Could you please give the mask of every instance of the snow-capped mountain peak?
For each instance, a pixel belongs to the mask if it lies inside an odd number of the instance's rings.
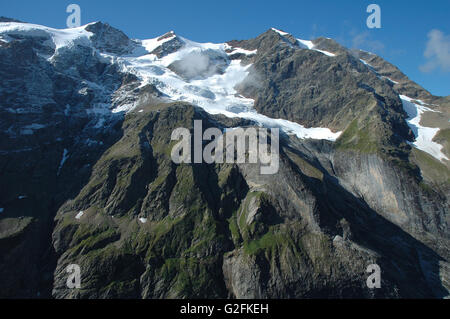
[[[28,23],[10,22],[5,22],[0,24],[0,38],[7,43],[16,39],[38,39],[45,45],[57,50],[65,46],[69,46],[78,43],[86,45],[89,45],[89,39],[93,34],[86,29],[91,23],[77,28],[65,29],[56,29]]]

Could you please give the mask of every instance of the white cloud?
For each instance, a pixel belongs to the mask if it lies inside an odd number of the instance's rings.
[[[439,30],[435,29],[428,33],[428,40],[426,48],[424,55],[427,59],[427,62],[419,67],[422,72],[430,72],[437,68],[443,71],[450,72],[450,36],[445,34]]]
[[[384,44],[380,41],[371,39],[370,33],[366,31],[358,33],[354,31],[351,32],[352,40],[352,48],[359,49],[363,49],[374,52],[382,52],[385,48]]]

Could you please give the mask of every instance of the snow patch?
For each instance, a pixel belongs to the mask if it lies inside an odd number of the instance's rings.
[[[408,115],[407,123],[412,130],[415,136],[415,141],[411,144],[417,148],[431,155],[442,162],[443,159],[448,160],[448,159],[442,152],[443,146],[433,141],[434,136],[439,132],[439,128],[433,128],[422,126],[420,123],[421,119],[421,115],[425,112],[439,112],[429,108],[424,105],[426,105],[423,101],[419,100],[415,100],[403,95],[399,95],[400,98],[403,104],[403,108]],[[417,101],[419,104],[414,103],[411,101]]]
[[[285,132],[286,134],[290,135],[294,135],[300,139],[323,139],[331,141],[335,141],[342,133],[342,131],[334,133],[328,128],[306,128],[302,125],[295,122],[290,121],[283,119],[274,119],[264,115],[258,113],[254,110],[244,111],[246,112],[234,113],[225,111],[219,113],[228,117],[238,117],[255,121],[263,126],[270,128],[278,128]],[[218,114],[217,112],[212,114]]]
[[[379,75],[379,74],[371,64],[370,64],[366,61],[362,59],[359,60],[364,64],[381,79],[386,79],[392,83],[394,84],[398,84],[400,82],[395,81],[388,77]]]
[[[314,48],[312,49],[316,51],[324,54],[331,57],[335,57],[337,55],[335,54],[324,50],[316,49],[315,50]]]
[[[312,41],[308,40],[297,39],[300,44],[301,44],[307,48],[311,50],[314,48],[314,43]]]
[[[78,220],[84,215],[84,211],[80,211],[75,217],[75,219],[79,219]]]
[[[147,218],[139,218],[139,221],[144,224],[147,222]]]
[[[272,30],[283,36],[285,36],[289,34],[290,33],[284,32],[275,28],[271,28]]]
[[[304,47],[310,50],[313,50],[319,52],[328,56],[332,57],[336,56],[336,54],[323,50],[317,49],[315,48],[315,44],[310,40],[297,39],[298,42],[301,47]],[[290,34],[274,28],[271,29],[282,36],[285,36]]]
[[[60,170],[61,170],[64,164],[68,158],[69,157],[68,154],[68,150],[66,149],[64,149],[61,161],[60,162],[57,173],[58,176],[60,174]]]
[[[360,59],[361,62],[367,66],[368,66],[373,69],[373,66],[366,61],[362,59]]]
[[[337,235],[333,238],[333,242],[335,243],[338,242],[342,242],[343,240],[343,238],[341,236]]]
[[[389,81],[394,84],[398,84],[400,82],[395,81],[388,77],[383,77],[385,78]]]
[[[232,48],[231,47],[232,51],[227,53],[229,55],[240,54],[249,55],[253,55],[257,54],[257,49],[253,50],[247,50],[242,48],[236,47],[234,48]]]
[[[306,47],[307,49],[316,51],[326,55],[332,57],[336,56],[336,54],[323,50],[317,49],[315,48],[315,44],[311,41],[309,40],[297,39],[298,43],[299,41],[300,46]]]

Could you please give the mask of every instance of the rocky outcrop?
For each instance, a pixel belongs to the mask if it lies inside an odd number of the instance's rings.
[[[116,54],[126,54],[132,52],[134,42],[127,37],[123,32],[110,26],[110,25],[99,22],[95,22],[97,23],[89,24],[86,28],[86,30],[93,33],[90,39],[95,47],[101,51]]]

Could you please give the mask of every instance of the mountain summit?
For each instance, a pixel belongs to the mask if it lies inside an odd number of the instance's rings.
[[[450,244],[448,195],[450,188],[449,97],[435,97],[382,58],[366,51],[349,50],[330,38],[305,40],[273,27],[254,39],[214,43],[196,43],[171,31],[156,38],[137,40],[104,23],[97,22],[73,29],[56,29],[2,18],[0,28],[0,298],[336,298],[441,298],[450,296]],[[215,127],[227,132],[243,127],[280,128],[279,171],[271,175],[260,174],[259,163],[176,164],[171,160],[172,132],[179,127],[193,130],[195,120],[201,120],[203,129]],[[368,289],[366,268],[375,263],[382,269],[381,289]],[[73,264],[80,265],[82,289],[68,289],[66,268]]]

